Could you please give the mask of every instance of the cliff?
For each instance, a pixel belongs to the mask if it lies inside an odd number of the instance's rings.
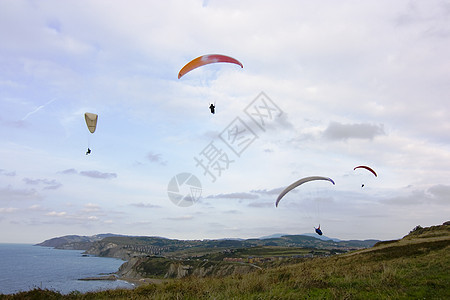
[[[117,273],[119,277],[138,279],[145,278],[182,278],[187,276],[202,277],[222,277],[235,274],[245,274],[259,269],[258,267],[247,263],[212,262],[200,260],[174,260],[157,257],[150,258],[133,258],[122,265]]]

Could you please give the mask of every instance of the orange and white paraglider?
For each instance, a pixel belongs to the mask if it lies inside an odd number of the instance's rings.
[[[236,64],[243,68],[243,64],[236,59],[235,59],[229,56],[218,54],[207,54],[209,55],[204,55],[196,58],[189,62],[179,71],[178,75],[178,79],[179,79],[186,74],[191,71],[195,69],[208,64],[217,63],[231,63]]]
[[[242,63],[236,59],[229,56],[224,55],[220,54],[207,54],[209,55],[204,55],[196,58],[187,63],[178,73],[178,80],[182,77],[193,70],[206,65],[216,63],[229,63],[239,65],[242,69],[243,67]],[[209,108],[212,114],[215,114],[215,107],[216,109],[215,102],[210,104]]]

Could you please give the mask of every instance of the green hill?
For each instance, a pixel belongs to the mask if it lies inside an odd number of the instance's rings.
[[[342,252],[371,247],[379,240],[368,240],[360,241],[356,240],[344,241],[325,240],[314,237],[303,235],[285,235],[277,238],[236,240],[230,239],[208,240],[181,240],[158,237],[134,236],[124,236],[109,234],[104,235],[86,236],[64,236],[48,240],[36,245],[43,246],[54,247],[58,249],[69,249],[86,250],[87,254],[120,258],[126,260],[135,256],[156,255],[160,256],[182,258],[203,255],[209,252],[214,252],[235,249],[270,246],[287,247],[302,247],[319,249],[334,250]]]
[[[35,299],[55,299],[59,298],[74,299],[304,299],[308,298],[331,299],[450,299],[450,273],[448,269],[450,262],[450,224],[426,228],[416,228],[409,234],[400,240],[377,243],[374,247],[332,256],[301,260],[293,264],[267,267],[247,274],[236,274],[219,278],[215,277],[205,277],[201,278],[190,276],[180,279],[171,279],[159,284],[149,284],[140,286],[132,290],[118,290],[81,294],[75,293],[65,296],[55,292],[38,290],[0,297],[4,299],[22,298]]]

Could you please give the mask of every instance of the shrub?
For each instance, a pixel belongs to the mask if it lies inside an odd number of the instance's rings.
[[[412,229],[409,233],[410,234],[416,233],[420,233],[421,230],[422,232],[423,227],[422,227],[419,225],[418,225]]]

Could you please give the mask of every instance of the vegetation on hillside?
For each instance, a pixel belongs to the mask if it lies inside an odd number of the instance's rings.
[[[275,238],[259,239],[234,240],[230,239],[208,240],[181,240],[158,237],[132,236],[124,236],[109,234],[90,236],[69,236],[54,238],[43,242],[37,245],[54,247],[58,249],[73,249],[86,250],[86,253],[99,256],[115,257],[127,260],[131,257],[138,255],[156,255],[168,257],[184,257],[201,256],[213,252],[218,252],[229,249],[240,249],[265,246],[294,247],[306,247],[320,249],[337,249],[346,251],[370,247],[375,244],[378,240],[369,240],[361,241],[357,240],[345,241],[323,240],[314,237],[303,235],[287,235]]]
[[[4,299],[57,299],[61,298],[70,299],[300,299],[309,298],[370,299],[390,298],[399,299],[450,299],[450,274],[447,269],[450,264],[450,225],[429,227],[420,233],[411,233],[401,240],[383,243],[371,248],[338,255],[303,260],[289,265],[275,266],[242,275],[234,275],[221,278],[210,277],[202,278],[190,276],[185,278],[169,280],[161,284],[151,284],[139,286],[133,290],[113,290],[82,294],[75,292],[64,296],[48,290],[37,290],[0,297]]]

